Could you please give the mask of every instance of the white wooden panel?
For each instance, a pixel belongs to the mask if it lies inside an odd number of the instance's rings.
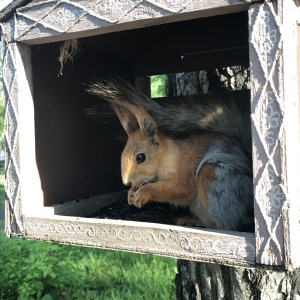
[[[292,230],[299,229],[299,203],[299,188],[295,182],[295,175],[299,170],[298,165],[299,157],[297,89],[296,74],[296,48],[295,41],[292,48],[289,40],[295,32],[289,24],[293,21],[296,26],[292,11],[287,8],[294,2],[288,1],[275,1],[251,5],[249,13],[251,87],[251,109],[253,148],[253,158],[255,201],[256,251],[256,261],[260,264],[289,266],[291,263],[290,235]],[[292,224],[288,221],[290,216],[293,218]],[[298,262],[294,259],[292,263],[296,266]],[[295,249],[300,249],[295,244]]]
[[[290,269],[300,266],[300,241],[299,237],[300,231],[300,200],[300,192],[299,175],[300,169],[299,116],[299,97],[298,93],[299,87],[299,70],[297,70],[297,56],[299,49],[297,49],[297,25],[296,20],[300,12],[300,8],[295,6],[293,1],[281,1],[281,17],[283,25],[282,28],[283,43],[282,52],[283,58],[282,83],[283,97],[286,109],[285,113],[286,135],[286,162],[283,167],[286,173],[286,180],[288,195],[288,200],[283,209],[283,216],[285,224],[285,268]]]
[[[32,91],[32,81],[30,53],[30,47],[13,42],[11,42],[11,33],[13,30],[13,22],[8,22],[2,25],[2,40],[4,44],[3,51],[3,81],[5,100],[5,119],[4,124],[6,151],[6,168],[5,172],[6,178],[5,188],[6,192],[6,229],[7,235],[19,234],[23,232],[22,215],[35,210],[40,210],[43,206],[43,197],[36,163],[35,148],[34,111]]]
[[[5,205],[6,203],[6,224],[5,228],[7,235],[15,233],[18,234],[23,231],[23,226],[21,216],[21,194],[19,182],[20,182],[20,172],[19,139],[18,116],[18,87],[15,57],[16,47],[16,43],[10,43],[8,44],[4,44],[3,51],[3,85],[5,100],[4,132],[5,139],[6,163],[5,170],[6,180],[5,184],[6,198]],[[4,38],[4,43],[7,43]],[[2,35],[3,38],[5,34]]]
[[[283,181],[285,175],[282,171],[282,163],[285,140],[284,126],[283,122],[284,112],[282,93],[279,94],[279,71],[282,67],[282,59],[281,55],[282,41],[282,35],[279,20],[274,9],[274,3],[266,3],[251,5],[249,12],[250,55],[251,79],[251,108],[253,151],[254,187],[255,201],[256,253],[258,263],[272,265],[282,265],[284,260],[283,235],[283,224],[281,216],[282,207],[286,200],[286,187]]]
[[[54,216],[50,219],[25,217],[25,231],[24,238],[33,239],[99,248],[104,248],[118,250],[123,250],[141,253],[150,253],[165,256],[194,260],[241,266],[254,266],[255,262],[255,241],[254,234],[250,233],[241,233],[211,230],[187,228],[176,226],[128,221],[112,220],[90,219],[58,216]]]
[[[17,96],[18,108],[19,140],[20,152],[19,150],[20,167],[19,174],[21,183],[20,187],[22,198],[22,215],[38,213],[44,205],[43,200],[43,193],[36,160],[35,141],[35,125],[32,80],[31,55],[30,47],[19,43],[18,42],[16,50],[16,60],[18,92]]]

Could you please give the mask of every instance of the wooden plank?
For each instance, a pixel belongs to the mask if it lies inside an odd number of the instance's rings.
[[[271,265],[283,265],[284,261],[283,230],[283,224],[281,216],[283,204],[286,200],[286,190],[282,183],[283,176],[281,151],[284,141],[284,134],[282,96],[279,92],[278,79],[281,81],[279,71],[282,67],[282,61],[278,51],[282,46],[282,41],[280,27],[273,5],[277,3],[263,3],[250,6],[249,14],[250,48],[251,94],[251,107],[252,129],[253,151],[253,164],[255,207],[256,242],[257,252],[256,263]]]
[[[294,258],[292,262],[290,243],[290,235],[295,228],[299,233],[299,207],[297,203],[299,198],[299,188],[295,180],[299,160],[298,143],[294,143],[298,138],[298,128],[297,101],[295,94],[297,83],[295,78],[296,70],[296,46],[290,47],[289,39],[293,36],[295,29],[290,32],[291,10],[285,11],[289,6],[283,6],[283,1],[275,1],[271,3],[252,4],[249,11],[250,43],[251,87],[251,109],[252,127],[255,206],[257,263],[271,265],[284,265],[287,269],[291,265],[297,266],[298,262]],[[292,221],[293,225],[287,221],[294,214],[298,215]],[[285,15],[284,23],[282,17],[283,10]],[[300,249],[295,245],[298,255]],[[291,206],[296,209],[291,213]]]
[[[13,21],[2,25],[3,33],[2,37],[4,42],[3,79],[5,102],[5,131],[6,153],[6,182],[5,186],[6,196],[6,231],[7,235],[16,234],[21,234],[23,230],[22,215],[28,211],[39,210],[43,207],[43,195],[40,184],[38,171],[36,166],[35,147],[34,112],[32,92],[32,86],[31,55],[29,46],[22,45],[11,41],[11,36]],[[32,199],[34,199],[34,205],[32,205]]]
[[[121,199],[127,199],[127,190],[118,192],[91,197],[87,199],[80,199],[64,203],[59,205],[55,205],[50,207],[46,207],[47,213],[51,216],[57,215],[68,216],[86,216],[94,214],[99,211],[100,208],[107,206]]]
[[[31,58],[31,51],[30,47],[19,43],[17,43],[16,53],[15,53],[17,73],[18,91],[17,98],[14,100],[18,102],[19,143],[20,147],[19,156],[19,163],[20,173],[19,175],[20,189],[22,197],[22,214],[34,213],[38,214],[44,205],[44,201],[39,172],[36,160],[35,126],[33,94],[32,69]]]
[[[9,1],[5,0],[0,3],[0,22],[2,22],[13,16],[14,13],[16,9],[22,5],[25,5],[30,0],[19,0]]]
[[[103,220],[56,216],[50,219],[25,217],[24,223],[25,227],[24,238],[31,239],[49,241],[60,243],[99,248],[130,251],[140,253],[150,253],[158,255],[194,260],[249,267],[255,265],[255,241],[254,234],[250,233],[241,233],[188,228],[158,224],[113,220]]]
[[[300,25],[298,22],[297,27],[297,68],[298,86],[298,104],[300,101],[300,68]],[[300,105],[298,105],[298,115],[300,121],[300,119]],[[299,142],[300,140],[300,122],[299,123]]]
[[[150,77],[144,76],[137,76],[139,77],[135,77],[135,89],[140,92],[150,97],[151,95],[151,88]]]
[[[134,63],[134,71],[136,75],[146,75],[165,74],[194,71],[211,69],[239,65],[249,65],[248,28],[248,18],[246,13],[240,13],[208,18],[205,18],[151,28],[151,34],[150,41],[155,40],[155,43],[150,43],[143,53],[138,55]],[[235,24],[239,24],[238,28]]]
[[[300,228],[300,189],[298,175],[300,169],[299,114],[299,76],[297,66],[297,60],[299,60],[297,45],[297,28],[297,18],[299,15],[299,10],[293,1],[287,1],[279,0],[279,10],[282,23],[282,32],[283,40],[282,53],[283,65],[281,86],[282,96],[284,100],[285,112],[285,124],[286,128],[285,143],[285,153],[282,151],[286,156],[283,160],[284,183],[286,186],[287,196],[287,200],[283,207],[284,233],[285,267],[291,270],[296,267],[300,267],[300,242],[299,238]]]
[[[33,69],[35,117],[36,159],[38,166],[44,194],[44,205],[49,206],[76,199],[105,194],[124,189],[120,173],[120,156],[125,144],[116,138],[123,135],[122,127],[108,105],[96,97],[88,94],[85,85],[94,80],[96,75],[102,78],[107,78],[109,74],[131,74],[124,62],[109,56],[102,56],[95,51],[89,51],[85,49],[75,58],[74,63],[64,64],[63,75],[58,77],[60,67],[57,59],[59,54],[59,45],[54,43],[31,47]],[[92,115],[86,112],[92,107]]]
[[[4,43],[2,44],[13,42],[15,39],[14,24],[14,19],[10,19],[4,22],[0,23],[1,29],[1,41]]]
[[[18,92],[17,69],[16,57],[17,47],[16,43],[10,43],[12,30],[11,23],[7,23],[5,24],[1,24],[3,46],[3,86],[5,105],[4,127],[5,147],[5,155],[6,159],[5,172],[6,177],[5,188],[5,192],[6,196],[5,203],[6,212],[5,217],[5,230],[7,235],[16,234],[21,234],[23,231],[23,225],[21,215],[21,193],[19,181],[20,173],[20,162],[19,131],[18,104]]]
[[[249,62],[249,54],[248,45],[247,45],[230,48],[215,49],[210,51],[206,51],[194,53],[183,53],[181,54],[174,52],[174,48],[173,51],[167,51],[170,49],[162,49],[157,53],[153,53],[150,55],[146,55],[140,59],[137,60],[134,67],[135,76],[148,75],[155,75],[173,73],[197,71],[201,70],[242,65],[247,65]],[[156,64],[159,60],[160,64]]]
[[[110,54],[127,59],[133,67],[135,76],[143,76],[200,70],[204,70],[237,65],[249,65],[248,34],[248,16],[246,12],[240,13],[190,20],[131,30],[117,32],[109,34],[95,36],[84,38],[78,40],[80,46],[91,48],[97,50],[100,56]]]
[[[62,0],[58,1],[41,1],[19,8],[16,13],[17,27],[16,40],[25,42],[31,44],[51,42],[116,31],[155,25],[188,19],[241,11],[247,10],[248,4],[243,0],[216,0],[212,1],[202,0],[185,2],[185,0],[168,1],[158,0],[136,1],[132,0],[124,1],[101,1],[97,0],[89,1]]]
[[[300,1],[298,0],[294,0],[296,6],[299,7],[300,5]]]

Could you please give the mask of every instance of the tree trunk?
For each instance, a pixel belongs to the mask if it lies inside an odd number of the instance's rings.
[[[281,299],[300,300],[300,269],[290,272],[281,272],[258,269],[250,269],[225,266],[214,264],[182,260],[178,260],[178,272],[175,279],[177,300],[212,300],[229,299],[231,300],[258,299],[262,300]],[[183,73],[168,75],[166,85],[166,93],[168,96],[191,95],[213,93],[227,90],[237,90],[249,88],[249,72],[248,68],[242,67],[231,67],[208,71],[204,71],[188,73]]]
[[[239,300],[248,299],[273,300],[285,299],[300,300],[300,270],[299,268],[293,272],[283,272],[269,271],[257,269],[250,269],[217,265],[218,264],[201,263],[190,261],[178,260],[178,272],[175,279],[176,287],[176,296],[178,300],[191,300],[198,299],[204,300],[212,299],[218,300],[222,299]]]

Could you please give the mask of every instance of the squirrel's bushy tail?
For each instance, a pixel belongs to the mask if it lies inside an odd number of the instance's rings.
[[[191,97],[189,100],[185,99],[176,104],[166,105],[157,102],[148,97],[140,92],[136,91],[132,85],[128,82],[118,79],[110,81],[101,79],[89,87],[88,91],[104,99],[112,104],[122,105],[122,103],[126,103],[143,108],[152,116],[156,123],[159,131],[163,133],[167,136],[174,139],[184,138],[194,131],[201,130],[217,132],[236,139],[243,147],[248,155],[251,156],[251,142],[250,117],[242,113],[232,100],[226,101],[212,97],[208,98],[204,101],[197,101]]]

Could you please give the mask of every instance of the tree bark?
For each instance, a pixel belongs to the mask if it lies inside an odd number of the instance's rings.
[[[222,299],[231,300],[242,300],[246,299],[257,300],[281,299],[300,300],[300,269],[297,269],[292,272],[286,271],[273,271],[258,269],[251,269],[225,266],[221,265],[183,260],[177,260],[178,272],[175,279],[177,300],[218,300]],[[191,95],[213,93],[229,90],[239,90],[249,88],[249,70],[245,67],[232,67],[214,70],[202,71],[198,72],[173,74],[167,76],[166,89],[166,96]]]
[[[299,268],[292,272],[282,272],[224,266],[221,265],[181,260],[178,260],[178,272],[175,279],[176,287],[176,296],[178,300],[192,300],[197,299],[202,300],[211,299],[241,300],[245,299],[262,300],[288,299],[293,300],[300,300],[300,270]]]

